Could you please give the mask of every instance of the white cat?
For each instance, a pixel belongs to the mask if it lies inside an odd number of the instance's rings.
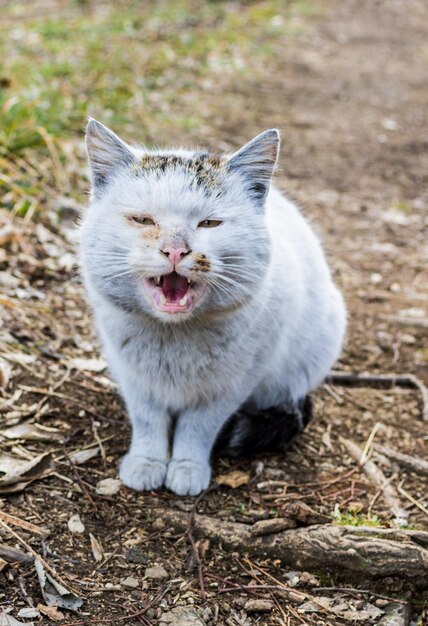
[[[231,156],[191,150],[150,150],[129,146],[99,122],[90,119],[87,130],[87,145],[93,185],[92,201],[81,224],[81,264],[86,287],[109,366],[126,403],[133,429],[131,447],[121,463],[120,474],[125,484],[140,491],[166,487],[179,495],[197,495],[210,484],[210,456],[215,443],[231,454],[283,448],[311,417],[307,394],[323,380],[340,352],[345,329],[345,310],[342,297],[334,285],[320,243],[299,210],[270,185],[279,147],[279,131],[268,129]]]

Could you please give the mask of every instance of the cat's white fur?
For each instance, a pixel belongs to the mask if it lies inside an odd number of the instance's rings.
[[[345,329],[345,311],[342,297],[334,285],[319,240],[296,206],[268,184],[277,159],[278,131],[267,131],[230,157],[224,157],[219,166],[196,183],[192,161],[199,153],[185,150],[153,151],[128,146],[94,119],[88,125],[87,141],[93,180],[93,198],[81,224],[81,263],[86,287],[109,366],[125,400],[133,428],[131,447],[121,463],[120,474],[126,485],[141,491],[165,486],[180,495],[199,493],[210,484],[210,453],[223,424],[244,403],[250,401],[260,409],[285,402],[297,403],[323,380],[340,352]],[[185,243],[196,254],[204,253],[211,270],[200,272],[191,254],[182,259],[180,271],[196,280],[205,281],[207,289],[193,311],[185,314],[158,312],[140,286],[141,276],[154,277],[171,271],[169,260],[159,251],[167,243]],[[131,212],[152,215],[158,225],[155,237],[126,218]],[[191,159],[188,166],[169,164],[159,170],[155,165],[157,156]],[[223,223],[218,228],[198,228],[196,224],[205,219],[220,219]],[[146,169],[139,169],[143,158]],[[215,191],[218,183],[223,193]]]

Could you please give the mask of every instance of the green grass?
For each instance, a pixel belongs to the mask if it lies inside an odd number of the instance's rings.
[[[382,527],[385,525],[377,516],[366,516],[362,514],[358,514],[346,512],[344,512],[333,518],[336,525],[347,526],[359,526]]]
[[[287,50],[295,35],[301,32],[313,7],[309,0],[237,2],[178,0],[102,2],[87,0],[71,0],[52,6],[41,1],[37,3],[10,3],[3,6],[0,33],[0,163],[4,174],[0,182],[4,206],[23,212],[22,197],[29,207],[33,201],[40,202],[40,185],[49,185],[64,193],[73,193],[78,172],[71,171],[72,183],[62,189],[60,183],[67,179],[69,148],[64,153],[63,142],[81,141],[87,116],[94,116],[126,136],[150,144],[167,142],[186,133],[197,140],[208,135],[214,120],[220,115],[227,116],[222,97],[232,94],[233,105],[251,108],[251,88],[257,89],[270,73],[280,72],[287,57]],[[27,192],[23,179],[30,176],[16,158],[23,158],[35,168],[31,192]],[[76,148],[76,159],[82,164],[82,156]],[[58,153],[58,159],[53,158],[53,146]]]
[[[386,525],[385,522],[375,515],[367,515],[360,511],[360,506],[352,506],[352,504],[345,510],[341,510],[338,504],[336,504],[332,516],[334,524],[344,526],[359,526],[382,527]]]

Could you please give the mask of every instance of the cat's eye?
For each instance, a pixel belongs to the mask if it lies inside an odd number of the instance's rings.
[[[141,225],[150,226],[155,225],[155,223],[153,219],[147,216],[139,215],[131,215],[129,216],[128,217],[129,221],[131,221]]]
[[[222,224],[222,220],[209,219],[208,219],[201,221],[198,225],[198,227],[203,228],[213,228],[218,226]]]

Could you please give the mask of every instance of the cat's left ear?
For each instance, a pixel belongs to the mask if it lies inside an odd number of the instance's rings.
[[[276,129],[270,129],[260,134],[253,139],[230,157],[228,164],[229,171],[234,171],[241,174],[247,182],[249,191],[256,200],[263,202],[268,192],[271,179],[277,160],[279,151],[280,139],[279,131]]]
[[[108,184],[110,180],[121,168],[129,166],[135,163],[136,159],[130,147],[108,128],[94,119],[90,118],[86,130],[86,143],[89,163],[91,168],[93,188],[95,196],[100,196]]]

